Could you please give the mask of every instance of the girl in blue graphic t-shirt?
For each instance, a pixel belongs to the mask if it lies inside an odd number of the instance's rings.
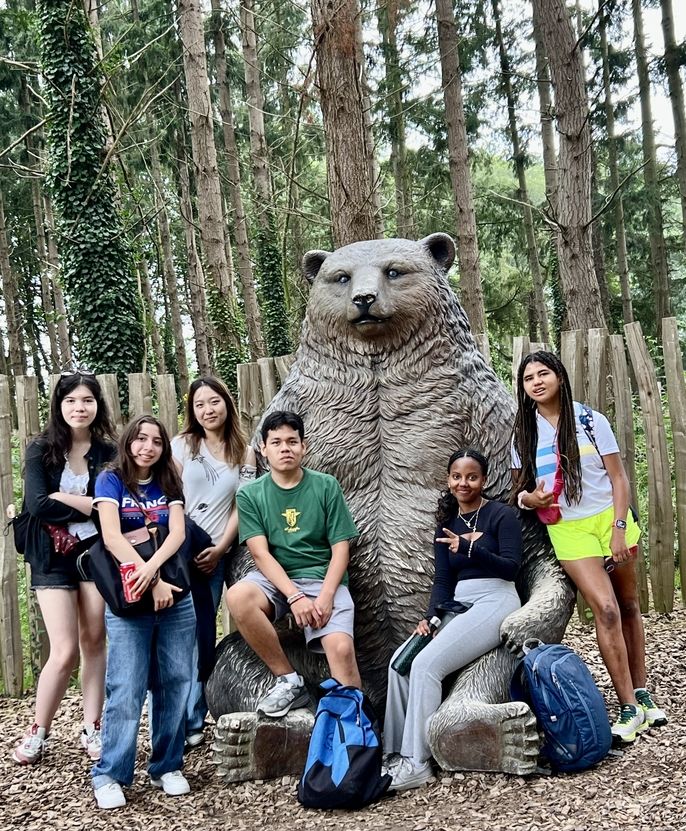
[[[129,786],[133,780],[137,738],[142,707],[149,687],[151,694],[150,728],[152,751],[148,768],[151,784],[171,796],[189,792],[188,782],[182,774],[183,760],[185,708],[192,681],[192,655],[195,636],[195,615],[191,595],[187,596],[174,605],[174,593],[180,589],[159,578],[159,569],[184,544],[185,532],[182,486],[172,459],[170,442],[164,426],[152,416],[143,416],[130,423],[120,439],[117,459],[112,468],[103,472],[96,481],[94,503],[98,507],[104,543],[119,563],[132,562],[137,566],[129,582],[135,594],[152,593],[155,611],[130,617],[118,617],[107,607],[105,616],[108,641],[106,684],[107,692],[102,731],[102,757],[92,770],[94,792],[99,808],[115,808],[126,804],[121,785]],[[146,514],[149,520],[169,527],[169,534],[149,561],[144,561],[123,534],[146,525]]]
[[[666,723],[665,713],[655,705],[646,687],[645,642],[638,598],[635,562],[640,531],[629,510],[629,484],[608,419],[574,401],[566,369],[554,354],[540,350],[526,356],[519,367],[517,381],[518,409],[514,427],[512,463],[514,481],[513,496],[523,510],[537,509],[546,525],[556,556],[593,611],[599,648],[620,702],[620,716],[611,728],[617,741],[631,742],[647,727]]]

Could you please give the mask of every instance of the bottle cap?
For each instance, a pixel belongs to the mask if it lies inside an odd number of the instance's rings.
[[[440,627],[442,622],[440,618],[438,616],[434,616],[429,620],[429,625],[435,629],[439,628]]]

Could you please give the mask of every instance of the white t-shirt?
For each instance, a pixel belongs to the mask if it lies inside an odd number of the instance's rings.
[[[171,441],[173,457],[182,465],[182,479],[185,502],[185,512],[202,528],[208,533],[215,545],[219,542],[225,530],[239,483],[239,465],[230,466],[213,456],[209,451],[204,440],[201,440],[198,454],[193,457],[188,439],[183,436],[177,436]]]
[[[604,415],[593,410],[593,432],[598,448],[591,442],[578,416],[584,412],[580,403],[574,401],[577,440],[580,454],[582,481],[582,497],[579,504],[570,504],[563,491],[559,500],[563,520],[586,518],[598,514],[613,504],[612,485],[601,457],[607,455],[619,452],[618,444],[608,421]],[[544,418],[537,413],[538,441],[536,459],[536,480],[544,479],[546,491],[552,491],[557,463],[556,448],[556,429]],[[521,468],[521,461],[513,446],[511,452],[512,468],[517,469]]]

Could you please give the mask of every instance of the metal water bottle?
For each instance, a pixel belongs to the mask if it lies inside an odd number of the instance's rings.
[[[409,640],[404,648],[392,663],[391,668],[400,675],[405,676],[409,674],[412,662],[418,653],[431,642],[434,633],[441,625],[441,619],[435,616],[430,619],[429,623],[430,633],[426,635],[416,634]]]

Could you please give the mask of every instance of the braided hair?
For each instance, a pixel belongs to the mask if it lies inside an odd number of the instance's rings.
[[[532,491],[536,488],[536,457],[538,438],[536,402],[525,393],[523,379],[527,366],[532,363],[541,363],[555,373],[560,383],[560,413],[557,430],[557,444],[560,456],[564,485],[564,492],[568,501],[578,505],[582,496],[582,483],[580,455],[576,433],[576,425],[571,387],[567,371],[558,357],[551,352],[537,351],[524,356],[518,369],[516,387],[518,406],[513,429],[513,444],[521,462],[520,473],[515,477],[510,501],[514,504],[518,493],[523,490]]]
[[[459,507],[456,499],[448,488],[440,492],[440,494],[436,511],[435,516],[437,524],[442,526],[449,522],[458,512]],[[488,473],[488,460],[482,453],[471,447],[462,448],[452,453],[447,464],[447,472],[450,473],[451,466],[460,458],[470,458],[475,460],[480,467],[484,478]]]

